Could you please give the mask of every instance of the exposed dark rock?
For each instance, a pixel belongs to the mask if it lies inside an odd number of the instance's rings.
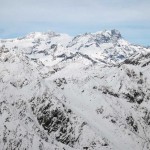
[[[88,150],[90,148],[88,147],[83,147],[84,150]]]
[[[51,49],[57,48],[57,45],[56,44],[52,44],[51,47]]]
[[[146,63],[141,66],[144,67],[150,64],[150,61],[146,62]]]
[[[93,86],[93,89],[97,89],[97,86]]]
[[[78,133],[77,135],[77,130],[75,130],[76,127],[75,122],[77,123],[77,120],[73,120],[73,116],[70,119],[70,115],[74,115],[73,114],[71,109],[67,109],[63,103],[63,107],[61,103],[57,104],[57,108],[56,105],[54,108],[54,105],[52,101],[52,98],[47,95],[43,95],[42,98],[38,97],[37,100],[34,98],[29,102],[32,103],[31,107],[34,103],[33,102],[37,101],[36,104],[36,109],[32,109],[34,114],[37,116],[38,121],[49,134],[53,133],[51,132],[55,133],[55,136],[56,140],[60,142],[70,146],[73,147],[74,144],[78,139],[82,131],[82,128],[87,124],[83,122],[81,123],[78,122],[80,125],[80,130],[79,128]],[[45,105],[45,101],[48,101],[49,103]],[[38,107],[37,103],[40,102],[39,105]]]
[[[119,94],[113,92],[108,89],[105,88],[105,90],[104,88],[102,92],[105,94],[108,94],[114,96],[115,97],[119,97]]]
[[[128,116],[126,119],[128,125],[132,127],[133,131],[137,132],[138,131],[138,127],[134,120],[132,116]]]
[[[150,112],[148,111],[146,111],[144,118],[144,119],[146,123],[146,124],[150,125]]]
[[[133,103],[136,102],[139,104],[141,104],[143,101],[145,97],[145,95],[142,91],[132,90],[131,89],[130,93],[125,93],[127,94],[124,93],[125,98],[129,100],[129,102]]]
[[[67,82],[65,78],[57,78],[59,79],[55,79],[54,81],[58,87],[62,86],[63,84],[67,84]]]

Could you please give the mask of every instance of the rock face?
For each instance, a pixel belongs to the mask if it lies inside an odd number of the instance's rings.
[[[0,146],[2,150],[10,149],[29,150],[113,150],[150,150],[150,79],[149,75],[150,67],[150,49],[145,47],[133,45],[123,39],[119,31],[115,30],[105,31],[93,33],[88,33],[74,37],[63,34],[58,34],[53,32],[43,33],[32,33],[22,38],[4,40],[0,40]]]

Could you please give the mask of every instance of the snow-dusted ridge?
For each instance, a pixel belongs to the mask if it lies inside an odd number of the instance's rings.
[[[18,38],[5,40],[0,40],[0,146],[2,150],[10,149],[27,150],[110,150],[150,150],[150,79],[149,75],[150,69],[150,49],[140,46],[133,45],[123,39],[119,31],[115,30],[105,31],[80,35],[74,37],[64,34],[60,34],[53,32],[42,33],[38,32],[32,33],[22,38]]]

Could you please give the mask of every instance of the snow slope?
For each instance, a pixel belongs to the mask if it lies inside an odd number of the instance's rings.
[[[106,30],[94,33],[88,33],[74,37],[64,34],[58,34],[53,32],[41,33],[40,32],[32,33],[22,38],[0,40],[0,146],[2,150],[8,149],[47,150],[108,150],[150,150],[150,79],[149,75],[150,67],[150,49],[144,47],[131,44],[123,39],[119,31],[115,30]]]

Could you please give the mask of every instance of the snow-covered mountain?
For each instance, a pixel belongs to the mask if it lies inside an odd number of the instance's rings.
[[[10,39],[4,39],[0,40],[0,146],[2,150],[10,149],[21,150],[112,150],[150,150],[150,79],[149,75],[150,71],[150,49],[148,48],[131,44],[123,39],[119,31],[115,30],[98,32],[94,33],[88,33],[74,37],[64,34],[60,34],[53,32],[42,33],[38,32],[32,33],[22,38]]]

